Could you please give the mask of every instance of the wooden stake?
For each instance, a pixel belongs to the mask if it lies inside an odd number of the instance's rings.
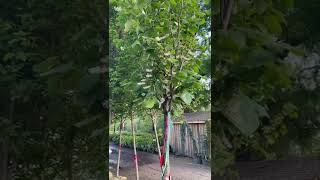
[[[121,118],[120,123],[120,132],[119,137],[120,135],[119,139],[118,154],[117,169],[117,177],[119,177],[119,171],[120,165],[121,151],[121,141],[122,129],[123,121]]]
[[[152,121],[155,133],[157,146],[158,149],[159,159],[161,158],[161,153],[159,141],[157,132],[156,121],[156,114],[152,112],[151,111],[152,115],[151,113],[152,119]]]
[[[134,158],[136,170],[136,180],[139,180],[139,176],[138,165],[137,154],[136,149],[135,136],[135,132],[133,124],[133,112],[131,112],[131,127],[133,139],[134,153],[134,157],[136,158]]]

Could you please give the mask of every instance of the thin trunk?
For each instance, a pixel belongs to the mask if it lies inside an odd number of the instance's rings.
[[[68,146],[67,155],[67,174],[68,180],[73,180],[72,165],[72,158],[71,153],[69,148]]]
[[[114,122],[114,132],[115,134],[116,127]]]
[[[73,166],[72,157],[73,141],[73,137],[68,137],[70,138],[69,141],[65,142],[67,143],[66,149],[67,147],[66,152],[66,156],[67,156],[66,160],[67,170],[67,174],[68,180],[73,180]]]
[[[121,151],[121,139],[122,133],[123,121],[121,118],[120,123],[120,132],[119,137],[120,135],[119,140],[119,144],[118,153],[117,168],[117,177],[119,177],[119,171],[120,165]]]
[[[168,111],[165,111],[164,114],[164,120],[165,126],[164,130],[165,128],[164,141],[165,143],[164,144],[165,150],[166,148],[166,142],[168,141],[167,136],[168,134],[166,133],[170,130],[168,129],[169,127],[169,122],[168,115]],[[166,163],[167,163],[167,170],[165,175],[164,176],[164,180],[169,180],[171,179],[170,172],[170,158],[168,160]],[[163,152],[164,156],[166,152]],[[169,155],[168,153],[169,158],[170,156]],[[169,153],[169,149],[168,152]]]
[[[8,165],[8,145],[6,141],[4,143],[0,144],[0,158],[1,162],[0,167],[0,179],[3,180],[8,180],[8,167],[7,169]]]
[[[223,15],[222,20],[222,30],[226,31],[228,27],[229,24],[232,11],[233,4],[233,0],[223,0],[221,1],[225,4],[223,4],[222,15]]]
[[[158,150],[159,158],[161,158],[161,154],[159,141],[157,131],[156,122],[156,118],[155,114],[152,114],[152,121],[155,133],[157,146]]]
[[[133,112],[131,112],[131,127],[133,139],[134,153],[134,158],[136,170],[136,180],[139,180],[139,176],[138,165],[137,154],[136,149],[135,136],[135,132],[133,122]]]
[[[8,180],[9,172],[8,174],[9,150],[9,141],[7,137],[6,137],[4,141],[0,145],[0,179],[3,180]],[[13,122],[13,118],[14,112],[15,102],[14,98],[12,98],[10,99],[9,116],[9,122]]]

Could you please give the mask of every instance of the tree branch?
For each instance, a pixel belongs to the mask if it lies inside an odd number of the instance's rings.
[[[225,3],[223,6],[225,7],[225,11],[224,9],[220,9],[223,11],[222,14],[223,15],[222,20],[222,30],[225,31],[227,30],[230,20],[233,4],[233,1],[235,0],[223,0],[223,3]]]

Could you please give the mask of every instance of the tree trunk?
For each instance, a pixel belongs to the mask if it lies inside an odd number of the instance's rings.
[[[229,24],[232,11],[233,4],[233,0],[221,0],[221,3],[223,3],[223,9],[221,9],[222,13],[222,30],[226,31],[228,27]]]
[[[117,177],[119,177],[119,171],[120,165],[121,151],[121,141],[122,131],[123,125],[122,127],[123,123],[123,121],[121,118],[120,123],[120,129],[119,140],[118,153],[117,168]]]
[[[0,169],[0,179],[3,180],[8,180],[8,145],[6,141],[5,142],[0,144],[0,162],[1,160]]]
[[[3,143],[0,144],[0,180],[8,180],[9,172],[8,174],[9,156],[9,139],[6,137]],[[14,112],[15,102],[14,98],[12,98],[10,99],[9,116],[9,123],[13,122],[13,118]]]
[[[68,180],[73,180],[72,164],[72,158],[71,153],[69,148],[68,146],[67,155],[67,163],[66,161],[67,165],[67,174]]]
[[[136,180],[139,180],[139,175],[138,166],[138,162],[136,149],[135,136],[135,132],[133,122],[133,112],[131,112],[131,127],[133,139],[134,155],[135,166],[136,168]]]
[[[165,121],[165,133],[166,131],[165,136],[165,142],[166,142],[168,141],[167,136],[167,134],[169,126],[168,112],[166,112],[164,113]],[[164,177],[164,180],[170,180],[170,160],[169,162],[170,157],[166,163],[167,163],[167,169],[166,173]],[[165,154],[165,152],[162,153]],[[164,145],[165,147],[165,144]],[[169,154],[169,151],[168,152]]]
[[[72,134],[70,137],[69,135],[69,140],[65,143],[67,143],[66,146],[67,150],[66,148],[66,157],[67,155],[66,162],[67,174],[68,180],[73,180],[73,168],[72,155],[73,143],[73,139]]]
[[[114,124],[114,132],[115,134],[116,127],[115,126],[115,122]]]

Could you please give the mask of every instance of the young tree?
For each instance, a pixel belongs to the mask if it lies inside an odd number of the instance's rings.
[[[137,73],[140,78],[139,86],[140,84],[139,94],[144,97],[146,106],[152,107],[157,104],[161,107],[164,119],[168,119],[169,114],[173,112],[176,116],[183,112],[183,106],[190,105],[195,97],[194,91],[204,88],[200,82],[201,76],[199,71],[204,59],[208,55],[207,51],[209,46],[198,43],[197,37],[208,39],[206,31],[200,31],[207,23],[207,18],[210,12],[204,8],[208,1],[183,0],[179,1],[172,0],[170,1],[124,1],[118,1],[114,8],[117,12],[115,27],[112,32],[119,35],[111,39],[121,54],[116,55],[119,57],[125,56],[127,62],[136,63],[136,68],[127,68],[131,75]],[[165,179],[169,177],[170,168],[168,167]]]

